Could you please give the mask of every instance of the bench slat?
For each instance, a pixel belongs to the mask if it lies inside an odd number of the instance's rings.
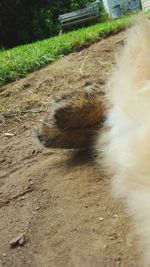
[[[79,16],[79,17],[83,14],[91,13],[98,12],[99,12],[99,9],[93,8],[89,10],[85,10],[79,13],[75,12],[70,15],[68,12],[64,17],[64,15],[60,15],[59,18],[60,19],[70,18],[75,16]]]
[[[62,23],[62,28],[65,27],[73,25],[82,23],[86,22],[90,20],[95,20],[99,18],[99,16],[91,16],[93,17],[89,17],[76,21],[69,22],[64,24],[64,26]]]
[[[76,14],[74,16],[68,17],[61,19],[63,18],[60,19],[59,17],[60,22],[63,23],[68,21],[72,21],[73,20],[82,18],[86,17],[90,16],[88,17],[93,16],[98,16],[99,15],[99,11],[95,10],[97,11],[91,12],[86,12],[81,14],[80,16]]]
[[[82,13],[95,10],[99,11],[99,9],[98,5],[94,5],[90,6],[86,8],[82,9],[72,12],[71,12],[65,14],[59,15],[60,20],[62,18],[74,16],[74,15],[79,14],[80,15]]]

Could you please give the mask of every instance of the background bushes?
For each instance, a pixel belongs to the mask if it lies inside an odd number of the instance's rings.
[[[89,3],[95,1],[91,0],[63,0],[65,1],[57,0],[0,0],[0,48],[4,47],[9,48],[21,44],[29,43],[38,40],[44,39],[55,35],[59,33],[60,27],[58,21],[58,15],[64,13],[76,10],[77,9],[85,7]]]

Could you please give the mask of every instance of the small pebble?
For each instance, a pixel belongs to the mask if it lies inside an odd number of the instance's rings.
[[[41,191],[45,193],[46,191],[47,193],[47,189],[42,189]]]
[[[10,243],[11,248],[13,248],[19,246],[23,246],[25,243],[25,234],[23,233],[19,235],[11,240]]]
[[[116,240],[118,238],[119,234],[115,233],[111,234],[113,235],[109,235],[109,239],[112,240]]]
[[[11,137],[15,135],[16,134],[9,133],[5,133],[3,134],[7,137]]]

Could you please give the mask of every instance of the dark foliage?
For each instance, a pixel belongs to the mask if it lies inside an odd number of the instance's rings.
[[[0,47],[12,47],[21,44],[23,44],[42,39],[58,34],[60,27],[58,21],[58,15],[64,13],[76,10],[77,9],[85,7],[87,3],[95,1],[91,0],[62,0],[64,1],[58,0],[0,0]]]

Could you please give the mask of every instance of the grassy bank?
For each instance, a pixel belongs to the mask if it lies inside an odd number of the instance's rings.
[[[78,30],[63,34],[63,35],[36,42],[31,44],[16,47],[12,49],[6,50],[0,50],[0,86],[4,85],[5,83],[13,81],[21,77],[25,76],[30,72],[40,68],[58,59],[62,55],[67,54],[75,49],[75,47],[80,47],[84,46],[88,42],[92,42],[104,36],[117,30],[125,28],[132,20],[133,16],[129,16],[120,19],[94,25],[86,28],[82,28]]]

